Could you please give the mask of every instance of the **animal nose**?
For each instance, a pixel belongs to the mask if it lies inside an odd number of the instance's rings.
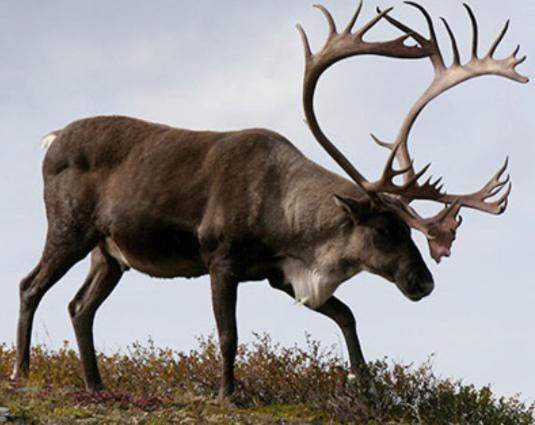
[[[434,282],[431,278],[431,280],[427,280],[425,281],[419,282],[418,287],[419,290],[422,295],[425,296],[429,295],[433,290],[434,288]]]
[[[433,291],[434,287],[434,282],[433,278],[431,274],[427,269],[422,273],[412,273],[410,279],[410,287],[412,288],[413,300],[419,300],[424,297],[429,295]]]

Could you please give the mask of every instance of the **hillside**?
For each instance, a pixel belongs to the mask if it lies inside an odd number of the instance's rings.
[[[218,384],[219,359],[217,345],[213,337],[200,338],[198,348],[187,353],[158,348],[149,340],[146,344],[135,343],[124,352],[111,355],[100,355],[101,371],[109,389],[101,394],[90,394],[83,391],[82,379],[76,352],[66,344],[58,352],[42,346],[33,349],[32,374],[27,382],[13,385],[8,380],[14,355],[13,347],[0,344],[0,423],[35,424],[202,424],[206,423],[279,424],[325,423],[334,424],[436,424],[535,425],[535,405],[527,406],[516,398],[497,398],[489,387],[478,388],[462,382],[439,378],[433,374],[431,361],[417,368],[393,363],[387,360],[373,362],[371,367],[380,396],[376,402],[369,399],[354,381],[348,381],[346,365],[329,350],[322,349],[317,342],[309,340],[307,349],[281,347],[271,342],[267,335],[256,337],[256,342],[248,346],[240,346],[236,373],[239,384],[234,406],[222,406],[215,401]]]

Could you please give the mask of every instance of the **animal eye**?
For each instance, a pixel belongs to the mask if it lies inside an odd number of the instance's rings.
[[[376,232],[377,230],[378,234],[386,238],[390,238],[391,237],[391,233],[388,228],[382,226],[378,226],[377,228],[376,226]]]

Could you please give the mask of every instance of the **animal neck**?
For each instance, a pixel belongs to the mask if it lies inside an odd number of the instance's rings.
[[[323,232],[318,232],[316,240],[298,250],[295,250],[284,257],[281,263],[281,269],[284,275],[284,283],[292,286],[296,301],[314,309],[320,306],[331,297],[339,285],[361,271],[362,267],[356,252],[352,252],[351,234],[342,223]]]

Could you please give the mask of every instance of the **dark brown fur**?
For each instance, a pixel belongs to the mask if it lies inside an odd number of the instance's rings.
[[[334,284],[325,299],[301,299],[303,303],[333,319],[341,328],[348,344],[352,371],[361,372],[364,362],[355,328],[355,321],[349,308],[330,294],[338,284],[362,270],[368,270],[395,282],[412,299],[418,299],[430,293],[431,276],[411,239],[408,227],[396,215],[376,212],[354,184],[326,170],[305,158],[292,144],[279,134],[263,129],[254,129],[231,132],[190,131],[125,117],[111,116],[79,120],[55,133],[57,137],[48,150],[43,165],[45,201],[49,226],[43,255],[38,265],[21,284],[21,309],[17,339],[17,361],[13,377],[18,378],[28,374],[30,339],[33,315],[43,295],[73,265],[91,252],[92,264],[88,278],[69,306],[79,347],[87,389],[94,390],[103,388],[94,353],[92,326],[96,310],[112,291],[127,268],[132,267],[155,277],[192,277],[209,274],[212,282],[212,298],[223,358],[221,396],[228,397],[234,389],[233,367],[237,341],[235,314],[237,286],[242,281],[268,279],[272,286],[294,296],[298,284],[289,280],[315,270],[324,280],[316,286]]]

